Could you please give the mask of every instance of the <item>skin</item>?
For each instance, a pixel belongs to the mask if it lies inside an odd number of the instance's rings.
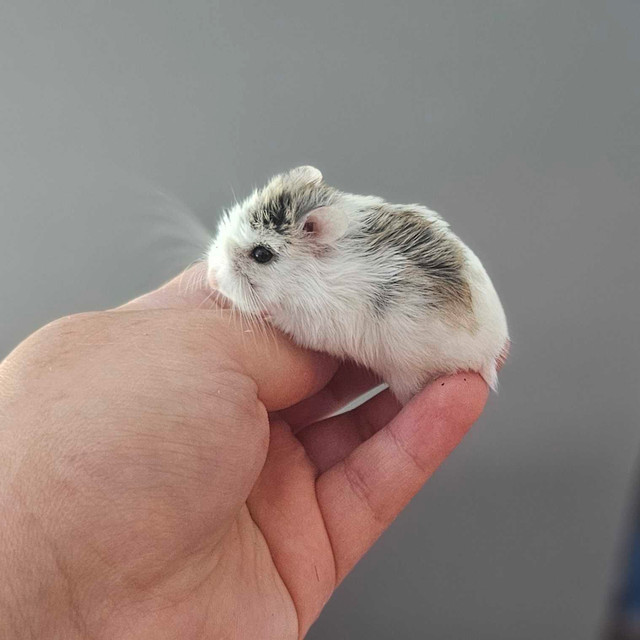
[[[456,446],[483,409],[488,391],[476,374],[461,374],[434,382],[402,410],[387,391],[347,414],[321,419],[376,383],[369,373],[298,348],[281,335],[253,331],[219,306],[210,309],[204,290],[186,291],[181,277],[157,291],[115,310],[63,318],[33,334],[0,365],[0,608],[0,638],[43,638],[150,639],[253,638],[285,640],[303,637],[339,583]]]

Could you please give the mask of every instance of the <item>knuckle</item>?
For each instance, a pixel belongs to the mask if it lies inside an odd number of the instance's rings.
[[[420,475],[424,475],[430,472],[428,464],[418,456],[404,440],[400,438],[394,429],[388,429],[389,436],[395,448],[403,459],[404,458]]]

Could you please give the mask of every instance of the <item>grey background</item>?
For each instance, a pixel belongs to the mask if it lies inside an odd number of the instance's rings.
[[[334,0],[314,1],[4,0],[0,9],[0,356],[44,322],[63,314],[115,305],[163,281],[199,255],[203,239],[189,209],[211,227],[220,209],[275,172],[302,163],[314,163],[337,186],[398,201],[420,201],[443,213],[485,262],[505,303],[513,334],[513,356],[503,373],[501,391],[467,439],[336,593],[309,638],[580,639],[599,637],[624,533],[625,509],[631,499],[639,438],[638,246],[640,239],[640,2],[629,0]]]

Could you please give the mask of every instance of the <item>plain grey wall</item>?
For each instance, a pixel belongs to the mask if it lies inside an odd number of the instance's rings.
[[[420,201],[443,213],[485,262],[505,303],[513,334],[513,356],[503,373],[501,391],[467,439],[337,592],[309,636],[314,639],[389,638],[578,640],[597,637],[604,614],[638,453],[640,170],[640,5],[636,0],[278,0],[180,0],[3,0],[0,17],[0,356],[42,323],[65,313],[112,306],[164,280],[196,256],[198,233],[185,209],[192,209],[211,227],[219,210],[276,171],[313,162],[337,186],[398,201]]]

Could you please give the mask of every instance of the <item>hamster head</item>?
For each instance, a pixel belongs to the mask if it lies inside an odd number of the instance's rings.
[[[324,184],[320,171],[311,166],[304,166],[276,176],[263,188],[255,191],[246,199],[226,212],[220,222],[216,238],[213,242],[208,257],[209,281],[242,312],[251,315],[267,314],[279,305],[285,296],[298,296],[312,293],[312,285],[302,273],[308,273],[309,262],[330,248],[347,231],[348,217],[343,208],[339,207],[340,192]]]

